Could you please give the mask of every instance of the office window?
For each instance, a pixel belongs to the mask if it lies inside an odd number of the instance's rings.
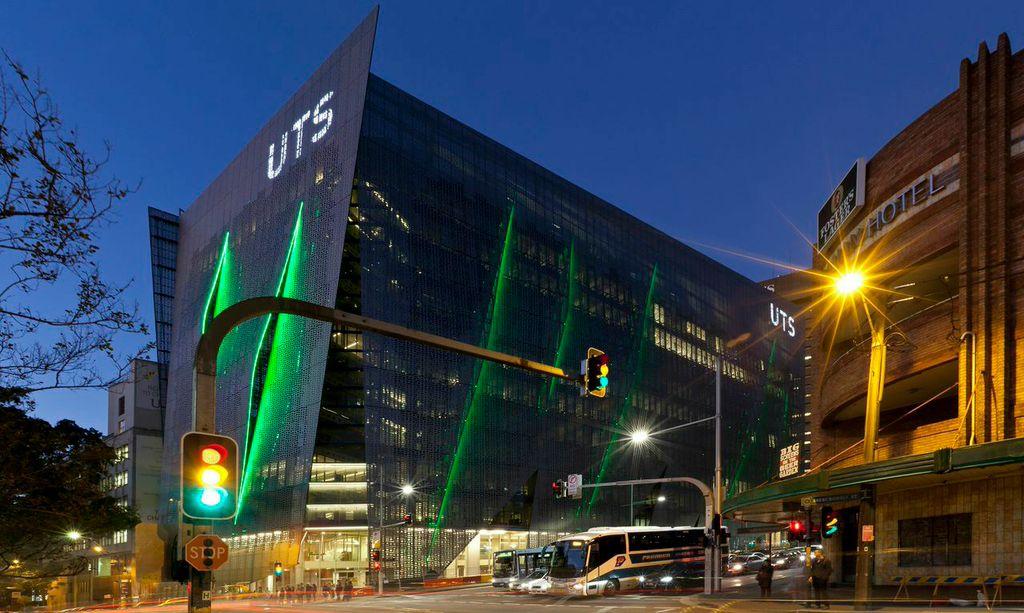
[[[899,555],[897,564],[901,567],[934,566],[969,566],[971,561],[972,513],[958,514],[901,520],[898,523]]]
[[[124,415],[125,411],[125,398],[126,397],[122,396],[118,398],[118,415]]]
[[[115,463],[119,463],[125,461],[129,459],[129,446],[125,444],[115,448]]]
[[[126,420],[121,418],[118,422],[118,433],[123,433],[126,429]]]

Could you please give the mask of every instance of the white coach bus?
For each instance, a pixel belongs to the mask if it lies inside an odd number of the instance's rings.
[[[638,589],[646,584],[673,581],[680,577],[703,578],[705,556],[704,527],[649,527],[624,527],[592,528],[585,532],[563,537],[553,543],[549,574],[551,586],[549,593],[582,596],[602,594],[609,595],[624,589]]]

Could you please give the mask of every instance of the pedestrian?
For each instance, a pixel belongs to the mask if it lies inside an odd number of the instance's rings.
[[[756,575],[756,579],[761,591],[761,598],[770,598],[774,569],[770,559],[766,559],[762,564]]]
[[[829,609],[830,605],[828,594],[828,583],[833,570],[832,563],[824,554],[822,550],[816,550],[812,559],[810,580],[813,593],[814,601],[813,606]]]

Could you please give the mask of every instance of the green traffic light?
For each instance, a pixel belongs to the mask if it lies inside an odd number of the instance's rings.
[[[599,383],[601,388],[604,388],[608,386],[609,381],[607,377],[600,377],[599,379]]]

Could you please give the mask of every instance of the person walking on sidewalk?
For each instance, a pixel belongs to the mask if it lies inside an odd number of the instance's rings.
[[[833,567],[831,562],[824,554],[822,550],[817,550],[814,554],[812,561],[810,581],[813,592],[814,601],[810,606],[816,606],[820,608],[830,608],[830,604],[828,594],[828,582],[833,571]]]
[[[756,575],[756,580],[760,588],[761,594],[761,598],[771,598],[771,592],[774,569],[770,559],[766,559],[762,564]]]

